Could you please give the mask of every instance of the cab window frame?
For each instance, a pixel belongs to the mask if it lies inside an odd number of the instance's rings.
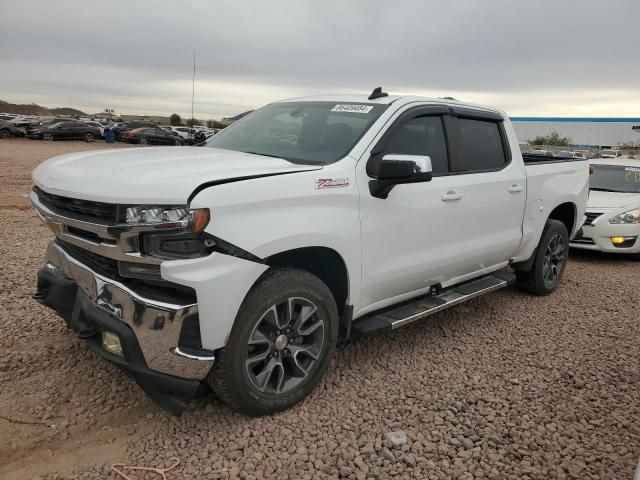
[[[451,166],[451,175],[459,175],[483,173],[496,172],[502,171],[511,165],[513,158],[504,123],[505,119],[498,112],[479,110],[461,107],[453,107],[451,110],[451,126],[452,142],[456,151],[454,157],[454,162]],[[462,148],[463,142],[459,119],[466,119],[482,121],[495,124],[497,125],[505,161],[501,166],[490,168],[470,170],[464,169]]]
[[[452,174],[452,167],[454,163],[453,157],[454,153],[451,143],[449,133],[451,127],[451,109],[445,105],[420,105],[408,109],[401,113],[394,121],[371,150],[366,166],[367,175],[372,178],[377,178],[377,169],[384,155],[392,152],[385,152],[391,141],[407,122],[422,117],[439,117],[442,123],[442,127],[447,157],[447,172],[433,172],[432,177],[448,176]]]

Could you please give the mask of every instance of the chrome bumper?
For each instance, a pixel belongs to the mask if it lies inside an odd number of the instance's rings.
[[[187,379],[204,379],[214,363],[214,357],[197,357],[180,352],[178,345],[180,333],[184,318],[189,315],[197,313],[198,309],[197,304],[183,305],[147,298],[137,293],[122,283],[105,277],[95,272],[69,255],[54,242],[50,242],[45,259],[45,268],[55,274],[75,282],[92,303],[112,317],[128,325],[134,332],[148,368],[155,371]]]

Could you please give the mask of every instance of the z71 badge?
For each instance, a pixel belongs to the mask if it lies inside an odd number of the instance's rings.
[[[325,178],[323,179],[317,179],[315,183],[316,183],[316,189],[330,188],[341,187],[347,187],[349,184],[349,178],[337,178],[333,179],[329,178]]]

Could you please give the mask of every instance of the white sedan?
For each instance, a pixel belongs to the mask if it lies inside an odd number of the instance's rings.
[[[590,193],[586,211],[586,220],[579,234],[571,243],[571,247],[615,253],[640,253],[640,243],[637,239],[640,235],[640,162],[628,159],[618,158],[592,159],[593,173],[591,177]]]

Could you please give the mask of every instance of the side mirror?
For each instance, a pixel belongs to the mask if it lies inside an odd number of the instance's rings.
[[[426,182],[432,180],[432,166],[430,156],[392,154],[388,154],[383,156],[378,168],[377,179],[369,182],[370,193],[375,197],[383,199],[387,198],[389,193],[395,185],[411,183]]]

